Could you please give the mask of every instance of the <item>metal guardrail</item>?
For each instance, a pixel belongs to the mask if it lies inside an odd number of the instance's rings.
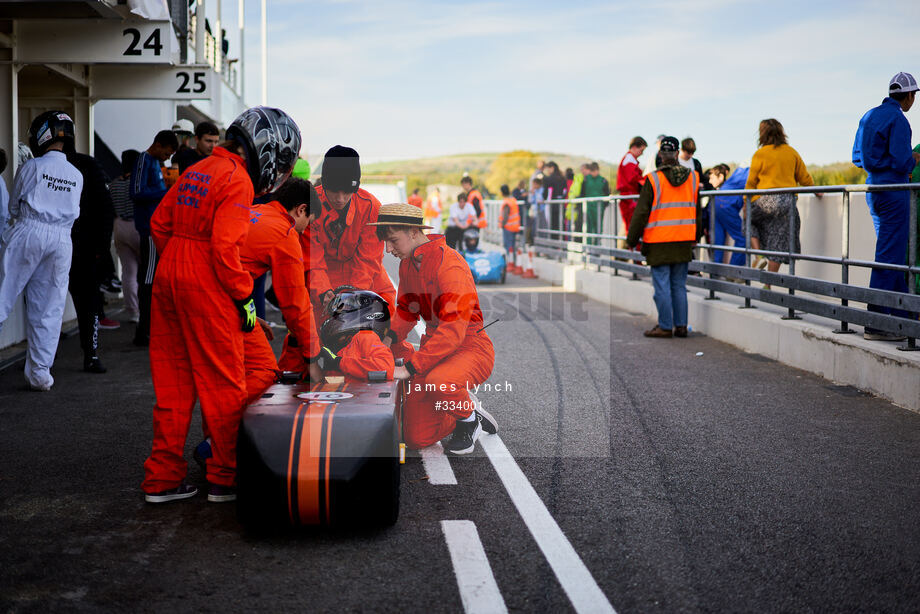
[[[698,243],[695,247],[696,259],[690,263],[689,285],[709,290],[708,300],[718,300],[717,292],[744,298],[743,308],[753,308],[753,300],[787,308],[785,319],[798,319],[797,311],[839,321],[840,327],[833,332],[841,334],[852,333],[850,323],[907,336],[907,342],[900,350],[919,350],[916,340],[920,335],[920,322],[916,318],[920,305],[915,275],[920,273],[917,263],[917,207],[914,197],[920,189],[920,183],[889,185],[852,185],[782,188],[755,190],[722,190],[700,191],[702,197],[726,196],[743,196],[745,247]],[[751,249],[751,196],[771,194],[806,194],[842,194],[843,203],[841,256],[794,252],[795,215],[789,215],[789,250],[781,252]],[[532,236],[535,253],[554,258],[609,268],[615,276],[621,272],[630,273],[634,279],[652,274],[640,252],[615,246],[626,242],[626,232],[617,231],[622,221],[614,208],[614,234],[588,233],[585,229],[587,203],[617,203],[622,200],[637,200],[639,195],[613,195],[605,197],[546,200],[550,215],[546,228],[539,224]],[[850,258],[850,194],[857,192],[903,191],[911,190],[909,246],[906,266]],[[902,271],[908,276],[908,294],[853,285],[849,283],[850,267]],[[796,276],[795,269],[797,260],[840,265],[840,282]],[[789,259],[788,274],[750,268],[754,256],[780,256]],[[485,239],[502,243],[498,220],[501,201],[486,201],[489,226]],[[914,313],[914,318],[905,318],[849,306],[850,300]],[[745,266],[737,266],[713,261],[713,252],[745,253]],[[578,206],[582,230],[567,227],[565,213],[567,205]],[[530,224],[526,202],[520,201],[522,222]],[[715,217],[713,209],[710,215],[710,237],[715,237]],[[766,284],[770,289],[753,287],[756,282]],[[797,291],[827,299],[796,295]],[[774,286],[785,288],[786,292],[773,291]]]

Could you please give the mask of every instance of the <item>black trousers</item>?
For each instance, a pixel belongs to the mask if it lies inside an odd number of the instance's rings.
[[[135,337],[135,341],[149,342],[150,334],[150,320],[153,282],[158,259],[156,248],[152,238],[148,236],[141,236],[140,241],[140,260],[137,273],[138,289],[139,317]]]
[[[97,356],[99,345],[98,327],[99,315],[102,309],[102,296],[99,289],[95,259],[93,256],[85,256],[74,253],[69,278],[69,289],[77,315],[80,343],[85,359]]]

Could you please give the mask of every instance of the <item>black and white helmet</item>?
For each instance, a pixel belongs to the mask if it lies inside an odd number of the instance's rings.
[[[470,252],[474,252],[478,250],[480,235],[479,230],[475,228],[469,228],[464,231],[462,238],[464,251]]]
[[[337,354],[345,347],[354,335],[363,330],[370,330],[382,337],[389,330],[390,316],[388,303],[379,295],[371,291],[357,290],[349,286],[336,289],[336,296],[327,305],[325,309],[326,320],[320,328],[320,336],[322,344]]]
[[[290,176],[299,154],[301,143],[301,135],[298,127],[291,117],[280,109],[260,106],[248,109],[235,119],[226,131],[227,138],[241,143],[246,149],[249,173],[256,196],[276,190]]]
[[[29,145],[35,156],[40,156],[55,142],[63,142],[67,151],[73,149],[75,137],[75,127],[72,118],[63,111],[47,111],[34,119],[29,130]]]

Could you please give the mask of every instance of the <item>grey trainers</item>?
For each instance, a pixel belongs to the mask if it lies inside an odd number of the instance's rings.
[[[198,493],[198,488],[183,481],[180,485],[175,488],[162,491],[155,493],[145,493],[145,499],[147,503],[165,503],[177,500],[186,499],[193,497]]]

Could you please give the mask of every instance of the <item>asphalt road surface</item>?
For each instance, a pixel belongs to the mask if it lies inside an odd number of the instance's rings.
[[[403,467],[401,514],[395,527],[371,531],[318,531],[265,538],[245,533],[237,523],[233,504],[208,504],[204,497],[158,506],[145,504],[140,489],[143,462],[150,449],[153,395],[145,352],[130,345],[133,325],[100,333],[107,375],[82,374],[77,337],[63,340],[54,371],[57,381],[51,393],[27,392],[19,364],[0,373],[0,611],[220,611],[533,612],[916,611],[920,589],[920,417],[884,401],[695,334],[686,339],[648,340],[640,333],[653,324],[647,316],[621,312],[535,281],[510,276],[507,286],[480,287],[488,330],[496,346],[496,365],[489,383],[477,396],[502,424],[499,436],[487,436],[471,457],[445,459],[436,449],[412,455]],[[196,414],[190,433],[187,458],[201,431]],[[190,461],[189,479],[204,486],[203,473]]]

